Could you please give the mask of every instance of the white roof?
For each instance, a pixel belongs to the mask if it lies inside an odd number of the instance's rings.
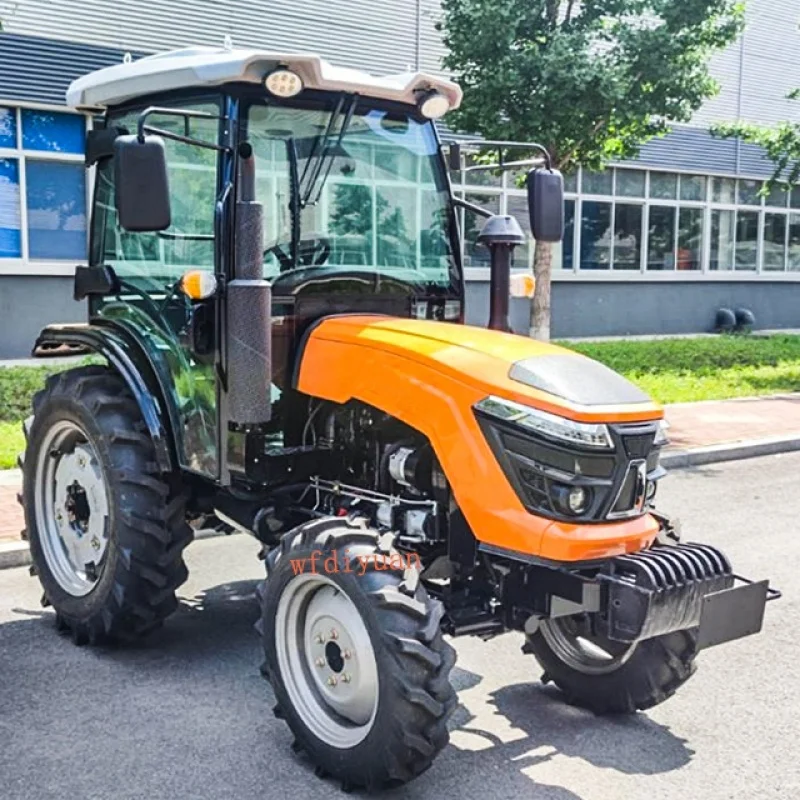
[[[462,94],[461,89],[453,82],[421,72],[412,72],[378,77],[356,70],[334,66],[316,55],[214,47],[193,47],[158,54],[92,72],[74,81],[66,92],[67,105],[75,107],[94,106],[113,106],[136,97],[166,91],[191,87],[216,86],[229,82],[261,83],[266,75],[278,66],[289,68],[299,74],[308,88],[356,93],[369,97],[412,103],[416,102],[415,92],[435,88],[449,99],[451,110],[459,106]]]

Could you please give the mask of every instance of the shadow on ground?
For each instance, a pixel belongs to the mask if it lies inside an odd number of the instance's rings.
[[[306,759],[291,752],[289,731],[272,714],[272,692],[260,677],[261,647],[252,627],[258,615],[254,580],[219,585],[194,598],[184,598],[176,615],[144,643],[113,649],[77,648],[55,632],[52,611],[13,609],[28,618],[0,624],[0,675],[14,675],[13,689],[0,687],[0,721],[14,731],[0,754],[0,772],[10,778],[8,799],[83,796],[84,775],[72,769],[76,752],[92,752],[94,796],[170,798],[189,795],[199,798],[256,797],[279,776],[284,794],[323,798],[339,792],[338,787],[316,778]],[[537,782],[522,771],[560,755],[582,759],[595,766],[635,775],[649,775],[679,769],[693,756],[685,742],[645,716],[601,719],[563,703],[557,691],[534,682],[503,687],[489,696],[495,712],[516,730],[514,742],[503,741],[489,729],[484,714],[479,721],[460,705],[450,728],[482,743],[470,751],[451,744],[426,774],[387,797],[535,798],[539,800],[582,800],[570,790]],[[457,666],[453,674],[453,684],[463,692],[481,683],[482,676]],[[164,775],[164,751],[170,751],[169,773]]]

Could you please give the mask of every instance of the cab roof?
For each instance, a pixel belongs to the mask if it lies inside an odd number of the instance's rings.
[[[261,83],[267,74],[279,67],[290,69],[300,75],[306,88],[359,94],[367,97],[414,104],[420,91],[436,89],[448,99],[451,111],[460,105],[462,90],[453,82],[421,72],[410,72],[377,77],[358,70],[334,66],[316,55],[218,47],[192,47],[157,54],[94,71],[72,82],[66,93],[67,105],[74,107],[104,107],[118,105],[134,98],[172,90],[200,87],[213,87],[232,82]]]

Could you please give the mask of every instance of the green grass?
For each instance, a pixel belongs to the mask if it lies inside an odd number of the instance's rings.
[[[768,337],[750,336],[727,336],[692,339],[665,339],[646,341],[620,341],[589,343],[563,343],[568,347],[604,363],[638,385],[656,400],[663,403],[699,401],[800,391],[800,336],[777,335]]]
[[[0,469],[6,469],[15,468],[17,456],[21,453],[24,448],[24,439],[20,421],[13,422],[0,422]]]

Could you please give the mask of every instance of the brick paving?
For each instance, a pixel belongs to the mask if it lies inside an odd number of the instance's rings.
[[[670,425],[669,436],[672,448],[685,449],[785,436],[800,436],[800,393],[762,398],[746,398],[715,402],[691,403],[667,406],[666,415]],[[0,543],[19,540],[24,523],[22,511],[16,499],[20,486],[19,471],[0,472]]]

